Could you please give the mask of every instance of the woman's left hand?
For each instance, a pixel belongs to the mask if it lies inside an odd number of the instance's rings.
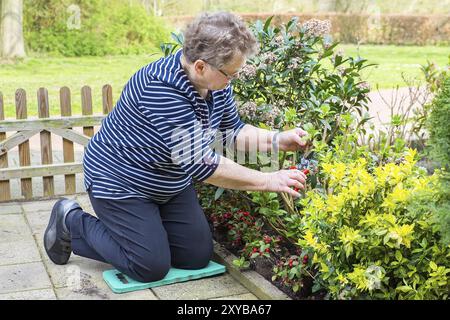
[[[278,140],[279,138],[279,150],[282,151],[296,151],[298,150],[306,147],[306,141],[304,141],[300,138],[307,135],[307,132],[299,128],[295,128],[290,130],[279,133]]]

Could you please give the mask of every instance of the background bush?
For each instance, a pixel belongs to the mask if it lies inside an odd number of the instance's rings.
[[[258,20],[265,20],[274,14],[273,22],[276,25],[286,23],[294,17],[298,17],[301,22],[315,18],[321,20],[330,20],[332,24],[331,36],[335,39],[343,43],[376,44],[417,45],[448,45],[450,37],[450,20],[448,14],[433,15],[419,14],[383,14],[379,15],[364,13],[332,13],[334,12],[307,13],[300,11],[293,13],[279,13],[275,14],[270,13],[243,13],[239,15],[248,22],[253,23]],[[193,16],[185,16],[183,17],[175,17],[170,19],[173,23],[180,27],[191,20]]]
[[[439,192],[441,201],[437,205],[432,207],[435,219],[439,220],[440,230],[445,244],[450,244],[450,173],[448,172],[450,169],[450,132],[449,128],[450,118],[450,76],[446,75],[432,103],[430,109],[430,115],[426,123],[429,134],[428,146],[432,159],[437,161],[448,170],[441,178],[441,186]]]
[[[169,33],[165,26],[164,20],[147,14],[143,6],[131,6],[128,1],[118,0],[64,0],[60,1],[52,0],[44,0],[40,1],[24,0],[24,35],[28,50],[66,56],[81,56],[88,55],[95,56],[123,54],[156,52],[160,43],[165,41]],[[80,29],[71,29],[67,26],[74,11],[67,11],[71,5],[76,5],[80,8],[81,18]]]
[[[430,134],[430,138],[428,143],[430,147],[432,157],[436,160],[440,161],[443,166],[450,166],[450,132],[449,128],[450,118],[450,76],[447,76],[442,85],[442,87],[437,94],[437,95],[432,103],[430,115],[427,121],[427,128]]]

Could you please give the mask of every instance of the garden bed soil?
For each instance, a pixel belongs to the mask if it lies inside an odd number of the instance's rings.
[[[250,259],[250,265],[249,269],[255,271],[289,297],[294,300],[324,300],[325,292],[312,293],[313,281],[312,277],[303,277],[302,286],[300,290],[296,292],[293,291],[291,287],[284,285],[281,280],[272,280],[274,264],[275,260],[281,257],[277,256],[269,258],[262,256],[254,259]],[[209,221],[214,240],[237,257],[239,257],[241,248],[237,247],[231,246],[227,240],[227,230],[222,228],[214,228],[213,224]],[[291,251],[296,250],[289,244],[284,244],[285,248]]]

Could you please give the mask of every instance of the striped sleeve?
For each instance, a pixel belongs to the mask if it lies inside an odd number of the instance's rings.
[[[234,98],[232,89],[231,84],[225,91],[225,100],[224,111],[222,119],[219,126],[219,129],[222,133],[224,146],[230,147],[230,145],[234,144],[237,136],[239,132],[246,124],[241,120],[237,110],[237,106]]]
[[[202,181],[206,179],[214,173],[218,166],[220,158],[210,147],[207,139],[200,123],[196,118],[192,107],[187,100],[174,94],[165,94],[161,92],[150,91],[146,90],[145,94],[141,98],[139,105],[143,114],[148,117],[158,132],[159,136],[154,139],[160,139],[170,154],[172,162],[177,165],[188,175],[197,180]]]

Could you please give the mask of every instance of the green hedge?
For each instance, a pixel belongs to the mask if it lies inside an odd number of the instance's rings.
[[[429,142],[431,153],[433,158],[441,162],[443,166],[450,166],[450,132],[449,128],[450,118],[450,75],[444,81],[442,87],[433,101],[429,118],[427,122],[427,126],[430,136]]]
[[[168,39],[169,29],[165,26],[165,22],[159,18],[148,15],[143,7],[138,5],[130,6],[129,1],[117,0],[44,0],[40,1],[24,0],[24,35],[28,50],[66,56],[81,56],[90,55],[95,56],[137,53],[149,53],[156,52],[160,44]],[[80,10],[80,29],[68,28],[68,22],[73,21],[74,12],[68,9],[74,5],[78,6]]]
[[[432,159],[440,162],[442,167],[446,167],[447,173],[442,177],[440,204],[436,207],[432,208],[435,212],[435,216],[440,222],[440,227],[444,243],[450,244],[450,157],[450,132],[449,128],[450,118],[450,76],[447,76],[443,81],[442,85],[432,103],[430,115],[427,120],[426,124],[430,137],[428,142],[428,146]]]
[[[254,22],[258,20],[264,20],[274,15],[273,22],[276,26],[287,22],[294,16],[299,18],[301,22],[315,18],[321,20],[330,20],[332,25],[331,34],[335,40],[344,43],[381,44],[412,45],[448,45],[450,42],[450,15],[447,13],[430,15],[420,14],[406,14],[408,15],[394,14],[370,15],[366,13],[359,14],[341,13],[310,13],[297,12],[293,13],[243,13],[239,14],[246,22]],[[180,27],[192,20],[193,16],[180,16],[176,17],[170,17],[171,22]]]

